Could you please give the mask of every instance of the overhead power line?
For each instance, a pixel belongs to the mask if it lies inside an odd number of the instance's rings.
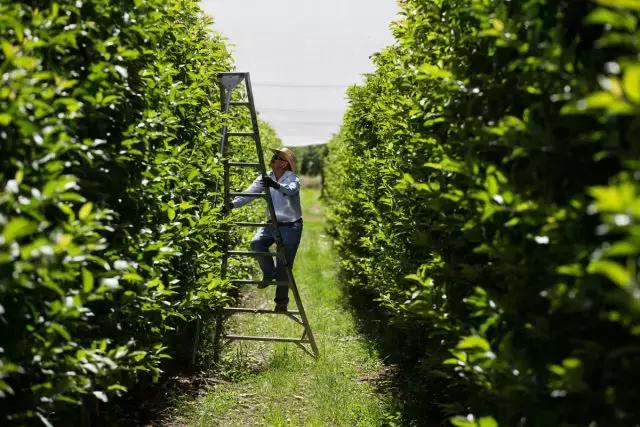
[[[342,109],[291,109],[272,107],[258,107],[258,111],[262,111],[285,112],[295,112],[306,113],[310,112],[315,113],[342,113],[345,111]]]
[[[330,125],[332,126],[337,125],[341,125],[341,122],[333,121],[329,121],[297,120],[290,120],[282,119],[284,120],[274,119],[270,119],[269,122],[273,122],[281,124],[286,124],[290,123],[294,124],[317,125]]]
[[[264,82],[258,83],[253,83],[253,86],[260,87],[276,87],[285,88],[289,87],[294,88],[338,88],[342,89],[351,86],[351,84],[294,84],[286,83]]]

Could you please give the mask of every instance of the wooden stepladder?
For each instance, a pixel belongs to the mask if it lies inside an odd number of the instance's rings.
[[[259,131],[258,122],[249,74],[245,72],[218,73],[218,80],[221,96],[221,109],[223,113],[228,113],[232,107],[241,107],[248,108],[251,119],[252,131],[229,131],[227,123],[223,125],[220,149],[220,154],[223,159],[224,172],[223,179],[223,215],[228,215],[230,202],[234,196],[265,198],[270,218],[270,222],[229,222],[231,228],[225,230],[226,236],[224,240],[221,273],[223,279],[227,278],[229,257],[249,257],[268,256],[275,257],[278,264],[285,267],[287,282],[296,304],[297,310],[278,311],[258,308],[226,307],[218,314],[214,343],[217,350],[223,344],[241,340],[294,343],[313,357],[318,357],[319,352],[300,297],[291,267],[287,262],[285,251],[277,221],[269,187],[265,186],[262,193],[251,193],[235,192],[230,190],[230,173],[233,168],[255,168],[263,177],[267,174]],[[274,315],[284,315],[301,325],[303,331],[301,338],[238,335],[227,333],[224,329],[225,320],[232,315],[239,313]],[[233,227],[273,227],[276,252],[263,252],[230,250],[228,237]],[[244,161],[240,162],[232,162],[228,161],[231,150],[231,138],[253,138],[257,156],[257,162]],[[243,81],[245,84],[246,100],[232,101],[232,94]],[[256,285],[263,282],[259,280],[245,280],[233,278],[229,281],[236,285]]]

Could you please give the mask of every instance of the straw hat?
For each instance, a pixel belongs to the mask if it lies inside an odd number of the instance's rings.
[[[293,173],[296,173],[296,157],[292,150],[284,147],[276,149],[272,148],[269,148],[273,153],[281,157],[287,161],[289,165],[290,169]]]

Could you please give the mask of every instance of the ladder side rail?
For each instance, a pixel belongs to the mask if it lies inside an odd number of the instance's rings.
[[[230,202],[229,185],[230,179],[228,162],[226,158],[223,161],[223,179],[224,183],[223,187],[223,215],[224,217],[228,216],[229,207]],[[225,226],[222,248],[223,258],[222,256],[221,277],[224,281],[227,275],[229,254],[229,238],[230,230]]]
[[[260,172],[262,176],[267,176],[266,165],[263,152],[259,130],[259,126],[252,89],[250,77],[249,73],[246,73],[245,82],[246,87],[252,126],[254,133],[254,139],[260,165]],[[281,248],[283,248],[281,234],[277,224],[277,220],[271,194],[270,188],[263,188],[264,191],[271,223],[274,228],[274,235],[279,253]],[[285,257],[284,262],[285,266],[287,266],[286,259]]]
[[[228,100],[226,91],[220,82],[218,81],[220,101],[220,110],[223,115],[229,112],[230,98]],[[221,129],[221,137],[218,152],[219,150],[220,157],[222,158],[228,138],[228,128],[227,121],[223,119],[223,125]],[[217,205],[218,198],[218,194],[220,189],[220,184],[221,180],[219,178],[216,182],[214,192],[215,193],[214,200],[214,205]]]
[[[287,274],[294,298],[298,307],[298,310],[301,318],[304,323],[304,328],[308,335],[310,344],[317,357],[319,354],[319,350],[316,343],[315,338],[312,331],[303,305],[298,290],[297,285],[293,276],[290,266],[285,265],[285,270]]]
[[[315,354],[319,356],[319,352],[298,291],[296,283],[294,279],[291,267],[288,263],[286,257],[286,251],[284,247],[282,237],[278,226],[271,194],[270,188],[265,188],[266,198],[269,211],[274,230],[274,237],[278,249],[279,257],[279,261],[282,260],[291,289],[306,330],[308,334],[310,343]],[[259,127],[250,78],[250,74],[246,72],[245,81],[252,124],[255,135],[255,142],[259,160],[262,165],[261,172],[266,177],[266,169],[259,131]]]
[[[249,106],[250,115],[254,137],[258,158],[258,162],[260,165],[259,169],[262,175],[262,176],[266,176],[266,166],[264,156],[262,149],[259,131],[259,127],[251,83],[250,74],[246,72],[244,81],[247,93],[247,98]],[[266,192],[269,193],[269,199],[270,197],[270,192]]]
[[[228,120],[224,120],[224,124],[222,130],[222,135],[220,147],[220,155],[223,160],[223,205],[222,209],[223,217],[228,216],[229,212],[228,206],[230,202],[229,189],[229,184],[230,180],[229,173],[229,168],[227,156],[228,148]],[[222,252],[223,253],[221,269],[221,278],[225,280],[228,268],[229,230],[225,228],[224,232]],[[220,86],[221,96],[223,100],[222,109],[222,113],[225,114],[229,113],[232,93],[232,90],[227,90],[221,83]]]
[[[230,99],[230,95],[220,83],[219,85],[220,93],[221,113],[224,114],[228,113],[229,109]],[[219,148],[219,152],[221,155],[224,151],[224,146],[226,142],[226,139],[228,131],[228,127],[227,120],[223,120],[223,126],[221,132],[222,133],[221,144]]]
[[[224,335],[223,329],[225,317],[223,309],[219,311],[215,317],[216,326],[214,336],[214,360],[217,364],[221,351],[221,341]],[[228,267],[228,251],[229,247],[228,242],[229,240],[228,229],[223,230],[221,269],[220,274],[222,279],[226,278]],[[220,91],[221,114],[225,115],[229,112],[231,99],[231,90],[227,91],[222,84],[219,78],[218,83]],[[228,164],[223,164],[223,189],[224,193],[223,198],[222,217],[228,216],[228,178]],[[228,120],[223,118],[223,126],[221,130],[221,139],[219,149],[220,158],[226,161],[225,156],[227,150],[228,134]],[[218,198],[220,180],[218,180],[216,186],[214,204]],[[195,349],[193,358],[195,359]]]

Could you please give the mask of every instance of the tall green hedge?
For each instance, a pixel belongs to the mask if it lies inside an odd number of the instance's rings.
[[[125,392],[140,379],[160,376],[164,359],[177,355],[185,341],[177,331],[228,301],[227,284],[219,279],[220,212],[214,192],[222,167],[217,155],[221,120],[216,73],[230,69],[233,61],[223,41],[210,30],[211,20],[203,15],[196,0],[152,1],[64,0],[55,2],[53,1],[0,2],[0,297],[0,424],[11,421],[21,424],[30,419],[57,421],[79,418],[78,405],[93,408]],[[239,144],[239,150],[249,154],[251,146]],[[236,118],[236,125],[246,124],[246,119]]]
[[[495,419],[503,426],[633,425],[640,415],[640,346],[640,292],[638,269],[640,243],[640,3],[635,0],[527,0],[506,2],[494,0],[402,0],[403,18],[393,26],[397,42],[374,57],[377,69],[367,77],[364,85],[349,90],[350,106],[341,132],[332,143],[327,180],[333,233],[341,258],[342,275],[350,288],[369,294],[394,328],[414,332],[398,336],[397,348],[413,355],[414,376],[421,376],[426,384],[437,384],[429,397],[458,426],[493,425]]]

